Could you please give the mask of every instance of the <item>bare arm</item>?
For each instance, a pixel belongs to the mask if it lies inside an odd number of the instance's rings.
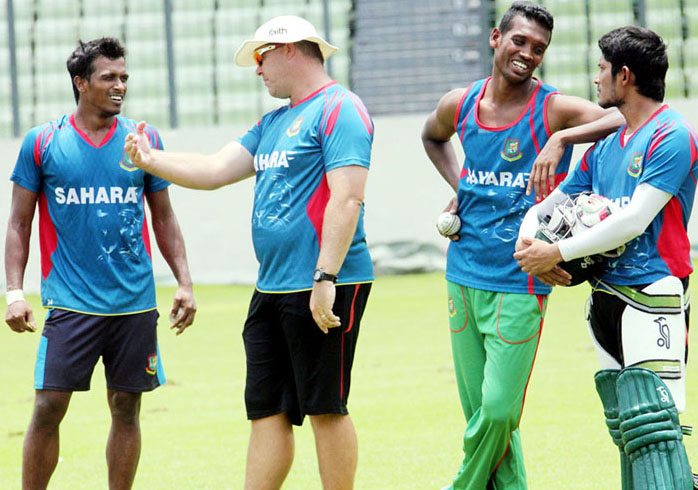
[[[330,274],[337,275],[343,263],[355,233],[364,197],[364,192],[368,169],[357,165],[349,165],[332,170],[326,173],[330,196],[325,211],[322,232],[322,241],[316,267],[321,269]],[[326,333],[329,328],[340,326],[340,318],[335,315],[332,310],[335,298],[335,285],[329,281],[315,282],[310,300],[310,308],[314,319],[320,328]]]
[[[537,200],[544,199],[555,186],[555,170],[565,150],[570,144],[589,143],[604,137],[619,128],[625,121],[622,115],[616,108],[604,109],[593,103],[578,97],[559,95],[552,95],[549,101],[547,115],[552,134],[536,159],[532,168],[526,191],[527,195],[534,189]]]
[[[32,223],[37,200],[37,193],[30,191],[15,183],[13,187],[11,208],[5,244],[5,259],[6,281],[8,291],[21,291],[23,287],[23,278],[28,258]],[[19,300],[8,305],[6,315],[6,321],[12,330],[21,333],[25,331],[36,331],[32,309],[25,300]]]
[[[171,206],[168,190],[164,189],[158,192],[152,193],[146,195],[151,214],[153,229],[159,249],[174,275],[179,286],[175,294],[170,314],[173,329],[177,329],[176,335],[181,334],[194,320],[197,308],[193,293],[193,285],[188,266],[184,240],[176,217]]]
[[[185,152],[168,152],[152,149],[147,136],[144,132],[145,122],[139,122],[136,131],[126,136],[125,149],[134,164],[147,172],[179,185],[190,188],[212,190],[245,179],[254,175],[253,157],[243,146],[236,142],[231,142],[216,153],[211,155]]]
[[[454,122],[457,108],[464,93],[464,89],[456,89],[444,95],[438,104],[436,110],[429,115],[423,128],[421,138],[427,155],[437,170],[451,187],[457,192],[458,187],[460,168],[456,155],[450,140],[455,131]]]

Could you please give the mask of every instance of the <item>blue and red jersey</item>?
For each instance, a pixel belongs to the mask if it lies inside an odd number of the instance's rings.
[[[43,306],[99,315],[127,314],[154,309],[156,305],[150,246],[144,207],[144,193],[153,193],[165,189],[169,183],[134,167],[124,152],[124,141],[127,134],[135,131],[136,121],[116,116],[113,125],[101,143],[96,145],[76,126],[73,115],[65,115],[61,118],[31,129],[25,137],[11,179],[15,183],[38,194],[41,265],[41,293]],[[154,128],[147,127],[146,132],[153,147],[162,148],[160,137]]]
[[[286,292],[311,289],[313,284],[312,276],[321,246],[324,214],[330,195],[326,175],[331,170],[350,165],[369,167],[374,128],[368,112],[358,97],[335,82],[330,82],[295,105],[287,105],[268,113],[239,141],[253,155],[256,178],[252,225],[252,234],[255,252],[260,265],[257,285],[257,289],[264,292]],[[356,229],[350,247],[338,276],[338,283],[344,284],[373,281],[373,271],[365,236],[362,207]]]
[[[446,278],[450,281],[477,289],[515,293],[548,294],[551,289],[533,277],[521,271],[513,257],[520,224],[527,210],[535,204],[535,196],[524,194],[533,162],[551,135],[547,115],[547,105],[551,96],[557,93],[554,88],[535,79],[538,84],[526,107],[515,121],[505,127],[488,127],[479,120],[479,105],[491,77],[471,83],[456,110],[454,128],[464,150],[465,158],[461,172],[458,191],[458,214],[462,223],[459,241],[451,242],[448,249]],[[562,181],[568,171],[572,149],[568,147],[556,170],[556,182]]]
[[[618,258],[610,260],[606,271],[600,279],[616,285],[635,285],[651,283],[668,275],[684,278],[691,273],[690,246],[687,229],[696,189],[698,150],[698,138],[692,125],[681,115],[664,104],[646,123],[631,135],[626,135],[627,125],[589,148],[575,169],[561,185],[560,189],[569,195],[588,190],[613,200],[621,207],[628,204],[638,184],[646,183],[673,196],[642,234],[627,244],[625,252]]]

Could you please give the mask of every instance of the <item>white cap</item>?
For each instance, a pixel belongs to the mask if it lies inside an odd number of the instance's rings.
[[[305,19],[295,16],[279,16],[268,21],[257,29],[253,39],[244,41],[235,56],[235,62],[240,66],[255,66],[254,52],[262,46],[272,43],[278,43],[282,44],[298,42],[304,40],[313,42],[317,44],[325,60],[337,51],[337,47],[330,44],[319,36],[314,26]]]

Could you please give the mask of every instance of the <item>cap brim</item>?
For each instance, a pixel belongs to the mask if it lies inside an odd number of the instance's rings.
[[[254,52],[262,46],[273,42],[275,41],[259,40],[245,40],[237,51],[234,58],[235,63],[239,66],[245,67],[248,66],[256,66],[256,62],[254,56]],[[287,41],[287,43],[298,42],[304,40],[314,42],[318,45],[323,56],[323,59],[326,60],[336,52],[339,48],[326,42],[322,39],[317,37],[309,37],[309,38],[292,41]]]

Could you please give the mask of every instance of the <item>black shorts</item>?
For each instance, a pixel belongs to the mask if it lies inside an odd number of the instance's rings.
[[[336,414],[347,414],[347,402],[351,378],[351,372],[361,319],[372,284],[337,285],[333,313],[340,317],[342,326],[329,329],[328,334],[323,333],[313,319],[309,307],[310,291],[287,293],[270,293],[254,292],[243,334],[247,360],[245,399],[248,418],[254,420],[286,412],[294,425],[301,425],[305,415]]]
[[[625,366],[622,345],[622,316],[627,304],[624,300],[608,292],[595,290],[591,296],[591,303],[589,311],[589,324],[596,340],[602,348],[616,360],[621,366]],[[690,304],[685,311],[685,317],[687,332],[689,326]],[[682,281],[685,293],[688,288],[689,280],[687,276]],[[635,285],[631,288],[638,290],[644,289],[649,284]],[[686,346],[686,363],[688,356],[688,346]]]
[[[133,314],[113,316],[92,315],[57,309],[52,309],[48,313],[40,341],[35,369],[35,389],[66,391],[86,391],[90,389],[90,382],[95,365],[102,356],[108,388],[119,391],[139,393],[152,390],[166,382],[158,350],[156,329],[158,316],[157,310]]]

